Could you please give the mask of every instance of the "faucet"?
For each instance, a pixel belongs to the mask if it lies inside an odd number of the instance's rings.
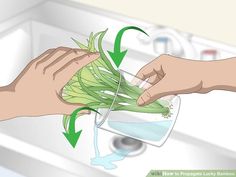
[[[176,30],[169,28],[161,26],[154,26],[144,30],[149,34],[149,38],[148,38],[142,34],[138,34],[138,39],[144,44],[148,44],[152,43],[153,47],[153,51],[158,54],[170,54],[179,57],[183,57],[187,58],[192,59],[196,56],[196,52],[192,44],[191,45],[191,40],[192,34],[179,32]]]

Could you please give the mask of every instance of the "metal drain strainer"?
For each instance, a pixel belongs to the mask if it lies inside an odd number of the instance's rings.
[[[110,145],[111,150],[116,153],[118,154],[130,156],[135,156],[140,154],[144,152],[146,148],[146,143],[145,145],[142,141],[134,139],[129,137],[121,136],[116,136],[112,138]]]

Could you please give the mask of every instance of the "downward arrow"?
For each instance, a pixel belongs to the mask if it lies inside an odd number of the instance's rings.
[[[79,138],[81,134],[82,130],[81,130],[77,132],[75,130],[75,123],[77,116],[78,113],[83,110],[90,110],[95,112],[99,114],[100,113],[95,110],[91,108],[87,107],[80,107],[82,108],[78,108],[74,111],[73,112],[70,116],[69,128],[68,132],[63,132],[64,135],[74,149],[76,145]]]
[[[115,39],[114,47],[114,51],[112,52],[113,51],[108,51],[108,53],[117,67],[119,67],[121,63],[127,52],[127,50],[123,51],[121,51],[121,40],[123,35],[126,30],[132,29],[137,30],[147,35],[148,37],[148,34],[146,32],[139,28],[135,26],[129,26],[122,28],[118,33]]]

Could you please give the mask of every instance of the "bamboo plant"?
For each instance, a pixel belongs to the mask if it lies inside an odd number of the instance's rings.
[[[89,37],[87,45],[80,43],[79,41],[72,38],[73,41],[77,44],[79,48],[87,50],[90,52],[100,52],[100,57],[91,63],[79,70],[65,86],[62,93],[62,98],[66,101],[70,103],[80,103],[84,104],[88,107],[99,110],[101,108],[110,108],[116,94],[116,100],[112,107],[112,111],[128,111],[148,113],[154,113],[161,114],[167,118],[170,113],[170,106],[161,104],[159,100],[156,101],[146,106],[142,107],[137,105],[137,99],[141,94],[144,90],[137,86],[130,83],[123,77],[119,70],[114,68],[107,57],[102,47],[102,42],[107,30],[93,34],[92,32]],[[63,125],[65,130],[68,131],[68,124],[71,117],[65,115],[63,119]]]

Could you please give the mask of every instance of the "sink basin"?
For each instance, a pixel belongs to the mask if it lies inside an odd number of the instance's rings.
[[[83,129],[83,133],[75,149],[72,148],[63,136],[62,116],[60,115],[37,117],[38,118],[23,117],[6,121],[0,123],[0,165],[8,168],[28,176],[45,176],[45,175],[69,177],[76,176],[127,176],[128,173],[138,177],[147,175],[151,169],[236,169],[236,148],[227,148],[222,145],[215,143],[210,143],[203,138],[194,136],[197,134],[189,135],[188,131],[184,131],[183,123],[186,119],[181,112],[175,127],[166,143],[160,148],[148,145],[146,151],[140,155],[131,157],[127,157],[122,161],[116,163],[118,168],[111,170],[106,170],[100,167],[90,165],[90,159],[94,157],[93,134],[94,115],[87,115],[82,117],[76,124],[76,129]],[[85,41],[90,32],[100,31],[110,27],[110,31],[105,39],[104,48],[112,48],[112,40],[119,28],[127,25],[134,24],[144,27],[150,26],[150,24],[114,15],[104,15],[104,12],[74,3],[58,1],[48,1],[35,8],[29,10],[0,25],[0,48],[4,52],[0,53],[0,58],[9,57],[6,61],[0,61],[0,85],[5,85],[11,82],[20,72],[30,60],[49,48],[64,46],[75,47],[71,37]],[[127,70],[131,73],[135,73],[146,63],[155,57],[139,50],[130,49],[124,64],[120,65],[123,70]],[[114,134],[99,129],[98,134],[98,143],[101,153],[105,155],[111,153],[109,144]],[[135,36],[131,36],[132,41],[137,40]],[[136,66],[131,65],[135,60]],[[185,105],[181,108],[184,112]],[[10,57],[8,54],[11,48]]]

